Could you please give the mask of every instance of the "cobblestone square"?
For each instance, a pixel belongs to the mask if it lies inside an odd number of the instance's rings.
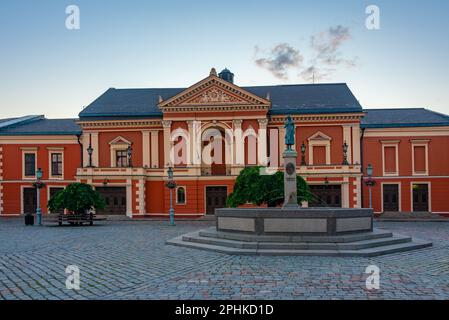
[[[165,221],[109,221],[93,227],[25,227],[21,219],[0,219],[0,299],[14,300],[27,299],[236,299],[449,299],[449,222],[376,222],[376,228],[385,228],[397,233],[433,241],[433,247],[421,250],[370,258],[231,256],[210,252],[165,245],[165,241],[181,234],[213,226],[213,221],[177,221],[176,227],[170,227]],[[380,290],[366,290],[366,269],[370,264],[380,267]],[[66,289],[66,268],[71,264],[80,268],[80,291]]]

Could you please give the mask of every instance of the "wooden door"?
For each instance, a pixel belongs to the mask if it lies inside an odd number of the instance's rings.
[[[342,207],[341,196],[341,185],[310,185],[310,188],[313,195],[313,200],[309,202],[309,207]]]
[[[97,214],[112,215],[125,215],[126,213],[127,202],[126,193],[126,187],[98,187],[96,189],[104,199],[106,203],[106,206],[104,210],[97,210]]]
[[[383,185],[383,211],[386,212],[395,212],[399,211],[399,188],[398,184],[387,184]]]
[[[429,194],[428,185],[426,184],[414,184],[413,187],[413,211],[416,212],[428,212],[429,210]]]
[[[35,188],[30,187],[28,188],[24,188],[23,191],[23,208],[24,214],[29,213],[36,213],[37,205],[37,189]]]
[[[227,187],[223,186],[223,187],[218,186],[220,187],[206,187],[206,214],[211,215],[215,214],[215,209],[219,208],[223,208],[226,207],[227,193]]]

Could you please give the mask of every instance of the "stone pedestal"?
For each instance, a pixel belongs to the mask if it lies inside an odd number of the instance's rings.
[[[287,150],[283,153],[284,165],[284,203],[283,208],[298,208],[299,206],[297,200],[297,179],[296,168],[297,152],[293,150]]]

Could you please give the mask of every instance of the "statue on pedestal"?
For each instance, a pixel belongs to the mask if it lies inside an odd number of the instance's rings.
[[[292,147],[295,143],[295,125],[290,115],[289,115],[286,120],[284,127],[286,129],[285,134],[285,144],[287,148],[286,150],[292,150]]]
[[[297,153],[291,148],[295,143],[295,125],[291,116],[287,116],[284,126],[285,130],[285,139],[286,149],[283,154],[284,164],[284,208],[298,208],[297,195],[297,180],[296,165]]]

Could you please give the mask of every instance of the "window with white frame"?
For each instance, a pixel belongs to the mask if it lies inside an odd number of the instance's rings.
[[[24,152],[23,155],[23,174],[25,178],[35,178],[36,174],[36,160],[37,162],[36,156],[36,152]]]
[[[60,152],[54,152],[50,154],[51,162],[51,175],[52,177],[61,178],[63,177],[63,154]]]
[[[177,188],[176,197],[176,203],[179,204],[185,204],[186,202],[186,194],[185,187],[179,187]]]
[[[429,140],[411,140],[412,152],[412,169],[413,175],[428,175],[428,144]]]

